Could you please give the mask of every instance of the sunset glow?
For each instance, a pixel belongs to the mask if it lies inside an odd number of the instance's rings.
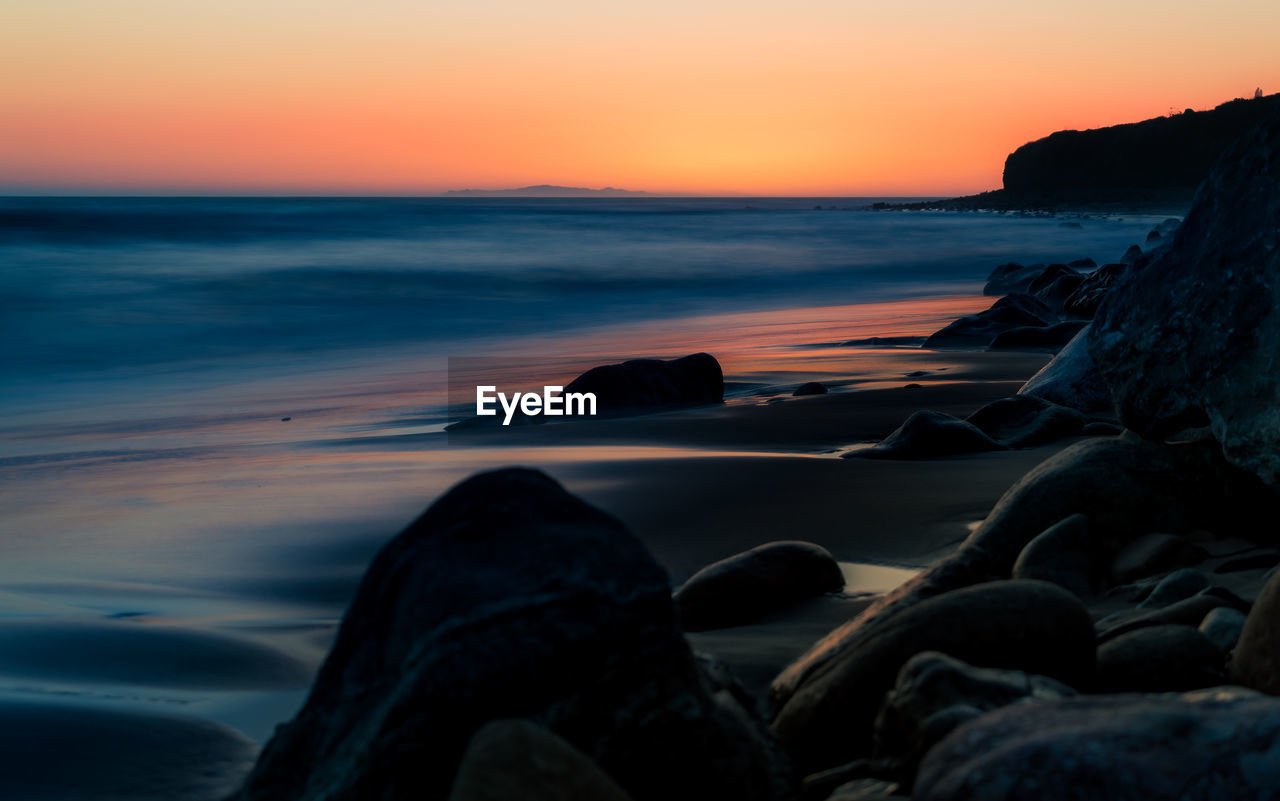
[[[996,188],[1005,154],[1024,142],[1055,130],[1121,123],[1280,89],[1280,60],[1275,57],[1280,4],[1268,1],[1212,4],[1186,2],[1054,3],[807,0],[802,2],[497,2],[230,0],[212,2],[66,0],[1,4],[0,192],[69,191],[432,193],[452,188],[498,188],[540,183],[672,192],[824,195],[955,194]]]

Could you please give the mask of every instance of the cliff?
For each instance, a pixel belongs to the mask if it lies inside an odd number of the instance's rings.
[[[1184,194],[1188,200],[1226,148],[1260,122],[1270,110],[1280,107],[1280,94],[1248,100],[1233,100],[1208,111],[1188,111],[1170,116],[1086,131],[1060,131],[1020,147],[1007,157],[1003,174],[1003,187],[1007,193],[1023,195],[1091,195],[1104,196],[1145,192]]]
[[[1060,131],[1021,146],[1006,158],[1002,189],[959,198],[903,204],[876,203],[873,208],[891,209],[1112,210],[1158,209],[1168,214],[1185,211],[1201,182],[1209,175],[1212,166],[1227,148],[1261,122],[1270,111],[1280,107],[1280,94],[1233,100],[1206,111],[1187,110],[1179,114],[1097,129]]]

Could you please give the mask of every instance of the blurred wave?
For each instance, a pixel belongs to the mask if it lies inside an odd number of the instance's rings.
[[[701,314],[974,291],[993,264],[1007,260],[1110,259],[1146,231],[1146,221],[1091,220],[1070,229],[1052,220],[988,215],[874,213],[862,210],[871,199],[799,199],[143,198],[0,198],[0,375],[25,377],[136,366],[235,361],[411,344],[441,350],[474,336],[509,336]]]

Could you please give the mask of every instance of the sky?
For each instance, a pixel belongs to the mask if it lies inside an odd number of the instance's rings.
[[[1008,2],[989,0],[465,0],[0,0],[0,193],[141,192],[145,193],[428,194],[456,188],[501,188],[543,183],[685,193],[826,196],[951,195],[998,188],[1004,157],[1018,145],[1057,130],[1123,123],[1280,89],[1280,3],[1274,1]]]

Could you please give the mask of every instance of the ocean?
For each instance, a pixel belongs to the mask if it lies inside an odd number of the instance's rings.
[[[505,463],[548,464],[606,458],[591,450],[450,448],[444,435],[448,360],[473,356],[565,382],[594,363],[708,351],[722,360],[733,403],[749,403],[813,377],[836,377],[845,391],[904,379],[893,349],[841,345],[872,336],[920,336],[991,301],[979,296],[987,273],[1002,261],[1113,261],[1163,218],[1146,216],[1069,218],[1002,214],[869,211],[872,198],[683,198],[511,199],[453,198],[0,198],[0,512],[0,704],[54,703],[148,715],[162,707],[230,727],[259,742],[296,707],[369,556],[442,490],[472,471]],[[672,450],[637,444],[610,459],[670,458]]]

